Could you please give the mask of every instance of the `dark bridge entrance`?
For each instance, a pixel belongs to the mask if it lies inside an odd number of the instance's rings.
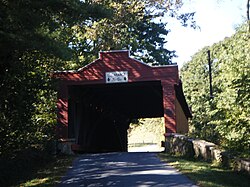
[[[68,140],[73,141],[71,147],[74,150],[81,150],[85,152],[122,151],[127,151],[127,132],[131,119],[139,118],[162,117],[164,116],[165,120],[166,133],[186,133],[188,129],[187,120],[191,115],[184,97],[178,75],[178,67],[174,65],[159,67],[151,67],[129,57],[128,51],[114,51],[110,52],[101,52],[99,59],[77,71],[54,72],[53,77],[59,80],[57,109],[58,107],[58,121],[57,132],[58,138],[67,143]]]
[[[164,115],[163,106],[162,87],[160,81],[147,81],[143,82],[124,83],[92,85],[73,85],[69,87],[69,138],[76,138],[78,146],[80,144],[81,149],[93,152],[112,151],[127,151],[127,132],[131,119],[139,118],[160,117]]]

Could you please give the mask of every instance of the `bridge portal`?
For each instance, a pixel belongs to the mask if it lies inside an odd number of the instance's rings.
[[[76,71],[63,71],[54,73],[53,77],[58,79],[58,99],[57,103],[58,115],[57,137],[65,140],[69,139],[73,141],[71,149],[86,152],[127,151],[127,130],[132,119],[141,118],[164,117],[165,121],[166,133],[187,133],[188,129],[188,125],[187,120],[191,115],[182,90],[182,86],[178,74],[178,69],[177,65],[171,65],[156,67],[152,67],[130,57],[128,51],[109,51],[100,53],[99,59],[88,65]]]

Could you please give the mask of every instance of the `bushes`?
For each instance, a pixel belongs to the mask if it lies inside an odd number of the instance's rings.
[[[16,153],[16,155],[11,157],[0,157],[0,186],[8,186],[17,185],[20,180],[22,180],[30,178],[34,172],[35,171],[39,169],[40,167],[45,165],[53,160],[53,157],[45,151],[41,151],[41,149],[33,148],[29,148]]]
[[[229,150],[233,151],[242,156],[250,156],[249,150],[250,146],[250,78],[250,35],[245,24],[242,27],[238,29],[235,35],[211,46],[212,47],[206,47],[193,56],[191,61],[185,64],[181,70],[181,75],[183,79],[183,83],[184,91],[187,97],[188,103],[192,106],[193,116],[191,123],[191,135],[208,140],[221,145],[225,147]],[[212,69],[214,98],[210,98],[209,93],[209,83],[207,59],[207,51],[210,50],[212,54]]]

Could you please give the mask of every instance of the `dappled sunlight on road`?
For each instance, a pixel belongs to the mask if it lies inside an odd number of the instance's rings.
[[[172,186],[176,187],[180,186],[191,187],[195,187],[195,185],[186,177],[180,174],[177,170],[172,167],[167,165],[159,160],[156,153],[127,153],[125,152],[121,153],[112,153],[92,154],[88,154],[82,155],[74,161],[73,168],[68,171],[67,175],[63,178],[61,183],[58,187],[69,186],[127,186],[125,187],[134,186]]]

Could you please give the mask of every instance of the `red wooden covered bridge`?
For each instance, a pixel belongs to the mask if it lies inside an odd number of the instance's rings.
[[[58,120],[57,133],[58,137],[65,140],[70,139],[75,141],[72,149],[88,152],[115,151],[127,151],[127,130],[132,119],[141,118],[164,117],[165,121],[166,133],[188,133],[188,119],[191,115],[182,90],[182,86],[178,74],[178,65],[171,65],[156,67],[152,67],[130,57],[128,51],[109,51],[107,52],[100,52],[99,58],[90,64],[76,71],[69,71],[55,72],[52,76],[58,80],[58,99],[57,103],[58,115]]]

